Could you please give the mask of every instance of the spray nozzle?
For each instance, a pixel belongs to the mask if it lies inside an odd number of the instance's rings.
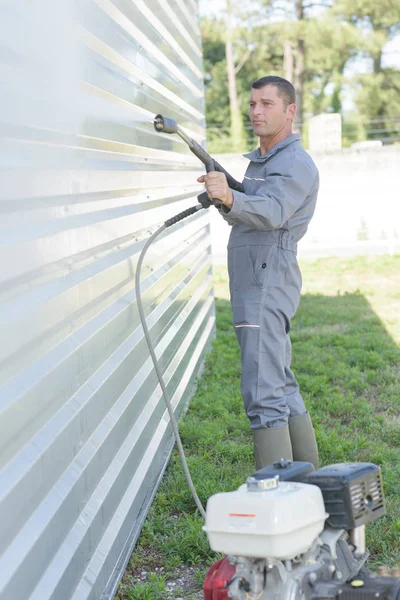
[[[170,118],[165,117],[159,114],[154,117],[154,127],[157,132],[172,133],[178,133],[178,127],[177,122]]]
[[[172,119],[159,114],[154,117],[154,127],[157,132],[168,133],[175,133],[188,145],[190,150],[206,165],[207,172],[213,171],[214,169],[212,157],[194,140],[186,135],[182,128]]]

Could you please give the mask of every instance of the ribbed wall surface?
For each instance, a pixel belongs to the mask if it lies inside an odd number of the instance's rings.
[[[178,137],[155,133],[151,119],[159,112],[177,120],[190,136],[202,143],[204,130],[201,52],[196,0],[81,0],[74,5],[68,0],[15,0],[0,7],[0,76],[4,86],[0,101],[1,165],[0,212],[0,600],[95,600],[111,596],[139,530],[155,488],[169,456],[172,440],[168,417],[139,322],[134,287],[134,275],[139,254],[147,238],[165,219],[196,203],[199,164]],[[143,298],[151,334],[178,415],[187,401],[214,326],[208,214],[205,210],[166,231],[150,249],[143,267]]]

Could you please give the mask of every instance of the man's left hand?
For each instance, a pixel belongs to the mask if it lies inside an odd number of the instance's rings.
[[[229,188],[225,174],[214,171],[197,178],[198,183],[204,183],[209,197],[211,200],[218,199],[226,206],[231,209],[234,199],[232,190]]]

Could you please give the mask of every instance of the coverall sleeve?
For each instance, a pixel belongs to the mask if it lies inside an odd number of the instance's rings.
[[[263,230],[280,229],[301,206],[312,189],[316,175],[307,163],[295,158],[291,165],[281,172],[276,172],[268,175],[257,191],[257,195],[249,195],[233,190],[234,202],[230,210],[225,207],[220,208],[220,212],[229,225],[242,224],[257,230]]]

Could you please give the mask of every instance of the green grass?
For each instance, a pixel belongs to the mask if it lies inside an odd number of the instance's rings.
[[[150,573],[148,583],[137,583],[136,585],[122,584],[120,591],[123,595],[124,598],[131,600],[162,600],[165,596],[166,585],[165,582],[165,576]]]
[[[388,514],[368,527],[367,542],[371,554],[370,567],[380,564],[397,565],[400,560],[400,354],[398,343],[400,339],[400,256],[375,258],[327,259],[302,264],[304,285],[301,303],[292,325],[293,367],[315,427],[322,465],[342,461],[373,461],[382,467]],[[189,411],[179,426],[193,480],[203,505],[212,493],[236,489],[254,469],[248,422],[243,410],[239,387],[240,369],[239,351],[231,321],[226,272],[221,268],[214,273],[217,314],[217,335]],[[197,588],[201,589],[205,569],[218,558],[209,548],[200,517],[187,487],[177,453],[175,451],[144,526],[137,546],[118,593],[119,600],[155,598],[162,597],[164,581],[182,564],[197,566]],[[152,572],[162,564],[163,577],[155,576],[147,584],[134,585],[134,575],[140,568]]]

